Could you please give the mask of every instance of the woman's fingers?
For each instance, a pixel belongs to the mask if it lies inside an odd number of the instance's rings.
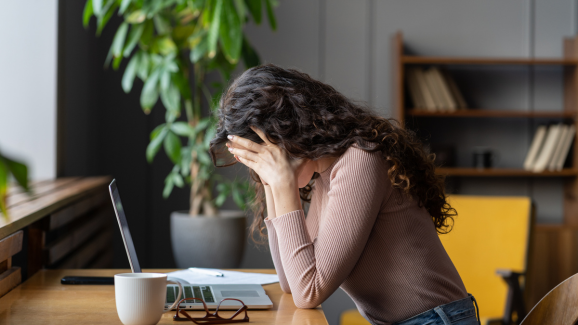
[[[237,136],[232,135],[228,135],[227,137],[232,144],[236,144],[245,148],[246,148],[251,151],[257,152],[261,152],[262,150],[262,146],[254,142],[244,138]]]
[[[237,160],[248,167],[254,170],[256,170],[256,168],[257,164],[254,162],[246,159],[239,156],[237,156]]]
[[[251,126],[251,128],[266,144],[267,145],[273,145],[268,139],[264,132],[257,128],[253,126]]]
[[[234,155],[240,158],[244,158],[251,161],[256,162],[259,160],[259,155],[251,151],[232,147],[229,147],[229,151]]]

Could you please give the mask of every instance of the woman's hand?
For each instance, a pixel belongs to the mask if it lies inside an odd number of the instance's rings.
[[[279,216],[294,211],[301,209],[301,204],[298,187],[298,176],[306,161],[305,159],[291,159],[286,152],[274,144],[270,142],[262,131],[252,127],[253,131],[257,133],[264,142],[264,144],[258,144],[249,140],[236,136],[228,136],[231,144],[227,144],[231,153],[235,155],[236,159],[256,172],[259,176],[263,184],[270,186],[275,204],[275,213],[271,213],[271,217]]]
[[[229,150],[239,161],[256,172],[264,184],[274,187],[281,185],[292,185],[297,186],[297,179],[300,170],[305,163],[305,159],[291,159],[286,152],[274,144],[270,142],[262,131],[256,128],[252,127],[253,131],[264,141],[264,144],[258,144],[242,137],[229,135],[230,145],[228,144]]]

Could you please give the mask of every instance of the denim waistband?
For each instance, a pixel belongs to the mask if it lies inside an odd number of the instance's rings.
[[[479,323],[479,312],[476,300],[470,293],[468,297],[439,306],[407,319],[393,324],[394,325],[420,325],[429,320],[433,320],[441,318],[444,324],[450,324],[475,315]]]

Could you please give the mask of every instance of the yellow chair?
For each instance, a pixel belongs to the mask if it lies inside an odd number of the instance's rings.
[[[480,307],[480,317],[483,324],[490,324],[497,320],[510,325],[514,313],[522,317],[525,315],[519,276],[523,275],[526,269],[533,209],[530,197],[497,197],[452,195],[449,199],[451,206],[455,208],[458,214],[455,218],[454,229],[448,234],[440,235],[440,239],[462,278],[468,292],[474,295]],[[341,316],[341,325],[363,325],[370,324],[355,310],[347,310]]]

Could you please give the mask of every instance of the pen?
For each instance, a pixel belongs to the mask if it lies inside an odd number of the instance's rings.
[[[219,272],[208,270],[192,267],[189,268],[189,270],[201,273],[218,277],[224,277],[224,274]]]

